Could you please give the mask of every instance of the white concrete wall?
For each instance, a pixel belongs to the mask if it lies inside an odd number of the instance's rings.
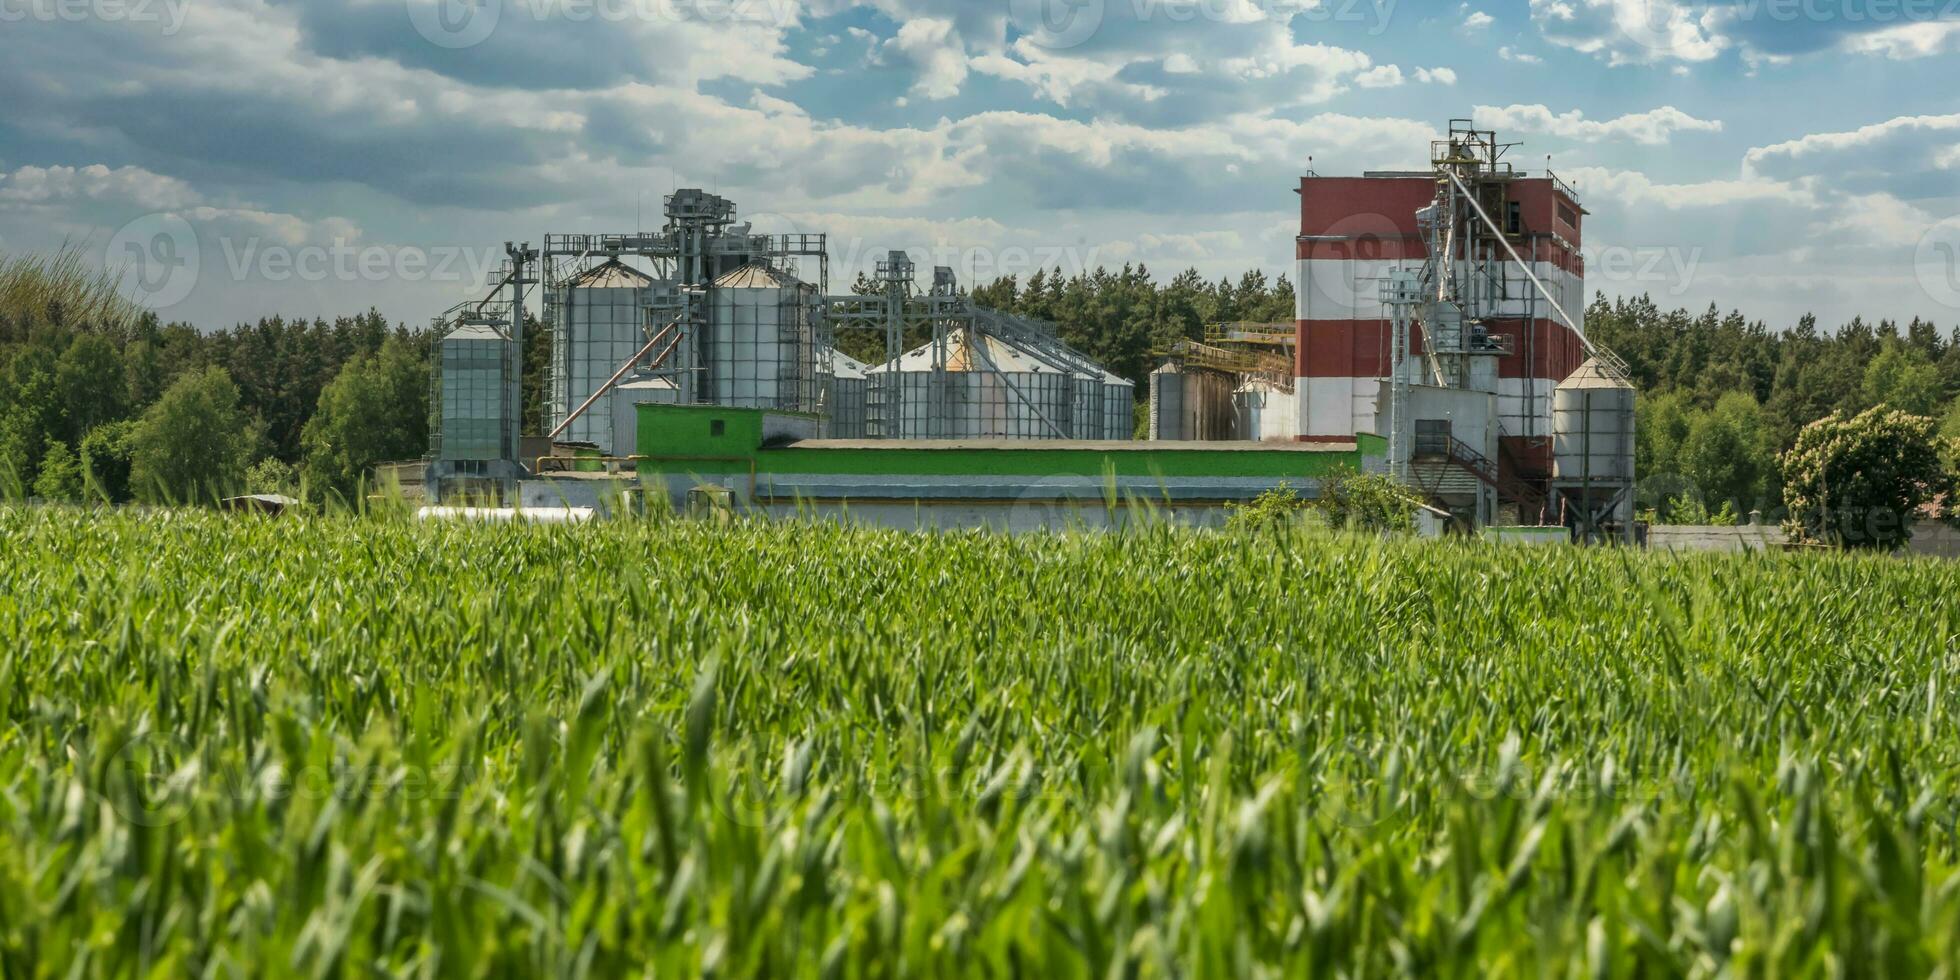
[[[1253,383],[1241,387],[1234,395],[1235,410],[1240,438],[1255,441],[1292,441],[1299,432],[1300,411],[1297,392],[1288,392],[1269,384]]]
[[[1780,549],[1790,541],[1781,527],[1770,525],[1726,527],[1715,526],[1655,525],[1648,529],[1649,548],[1663,550],[1733,552]],[[1915,524],[1912,539],[1905,551],[1909,554],[1929,557],[1960,558],[1960,530],[1939,523],[1922,521]]]
[[[1350,260],[1346,259],[1305,259],[1297,261],[1296,286],[1296,320],[1385,319],[1389,315],[1380,300],[1380,290],[1390,273],[1397,270],[1418,271],[1424,266],[1421,259]]]

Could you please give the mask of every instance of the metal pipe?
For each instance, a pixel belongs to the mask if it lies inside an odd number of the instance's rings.
[[[590,395],[577,409],[572,412],[550,433],[549,438],[555,440],[577,419],[604,395],[611,390],[628,371],[654,348],[667,334],[678,326],[682,318],[676,318],[660,331],[619,368],[610,378]],[[651,365],[649,369],[657,369],[679,344],[679,336],[673,341]]]
[[[1530,267],[1511,245],[1496,224],[1465,188],[1464,193],[1473,210],[1493,233],[1512,259],[1517,262],[1528,278],[1564,323],[1578,336],[1588,353],[1597,355],[1600,351],[1585,335],[1583,331],[1552,296]],[[1460,188],[1464,187],[1463,182],[1452,172],[1445,170],[1445,175]]]

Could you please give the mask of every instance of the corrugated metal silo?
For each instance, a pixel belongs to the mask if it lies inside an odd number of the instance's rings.
[[[490,324],[462,324],[443,336],[438,345],[438,409],[436,458],[447,461],[494,461],[514,458],[507,445],[510,431],[509,384],[512,368],[510,338]]]
[[[935,371],[934,343],[924,345],[870,371],[869,392],[873,437],[915,439],[1057,439],[1070,437],[1070,409],[1075,379],[1003,337],[958,328],[947,335],[939,371]],[[935,390],[936,375],[943,384]]]
[[[1631,385],[1605,371],[1596,359],[1589,359],[1557,386],[1553,393],[1553,450],[1554,478],[1562,482],[1592,481],[1604,484],[1629,483],[1634,479],[1635,391]]]
[[[860,439],[867,437],[866,410],[868,365],[834,350],[831,354],[832,371],[823,377],[823,409],[828,418],[826,432],[827,438]]]
[[[554,385],[550,424],[554,429],[603,385],[646,344],[646,309],[652,278],[615,259],[582,272],[559,287],[554,340],[554,365],[565,383]],[[609,454],[624,454],[613,443],[613,417],[610,394],[573,421],[560,436],[560,441],[590,443]]]
[[[813,287],[784,272],[753,263],[728,273],[714,281],[710,317],[700,342],[701,360],[706,371],[699,397],[705,401],[726,406],[812,412],[818,409],[818,354],[812,313],[817,299]]]

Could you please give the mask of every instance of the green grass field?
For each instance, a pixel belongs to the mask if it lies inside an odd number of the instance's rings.
[[[1241,536],[1162,530],[1116,535],[996,537],[666,523],[537,528],[0,510],[0,975],[857,976],[1960,976],[1960,576],[1950,564],[1832,556],[1676,557],[1336,538],[1311,532]]]

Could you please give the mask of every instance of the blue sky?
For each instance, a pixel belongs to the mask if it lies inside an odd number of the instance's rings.
[[[378,307],[394,319],[421,320],[477,291],[503,240],[657,225],[660,196],[677,186],[705,186],[733,198],[761,230],[830,232],[835,286],[890,247],[961,269],[967,281],[1058,264],[1069,270],[1144,261],[1154,273],[1291,272],[1298,175],[1419,166],[1449,118],[1468,116],[1522,143],[1512,158],[1523,168],[1551,167],[1578,187],[1589,209],[1590,290],[1650,294],[1666,306],[1738,308],[1782,328],[1809,310],[1830,327],[1853,315],[1960,320],[1960,0],[998,0],[340,0],[0,0],[0,87],[13,102],[0,118],[0,249],[81,245],[168,316],[213,328],[271,313],[331,315]]]

